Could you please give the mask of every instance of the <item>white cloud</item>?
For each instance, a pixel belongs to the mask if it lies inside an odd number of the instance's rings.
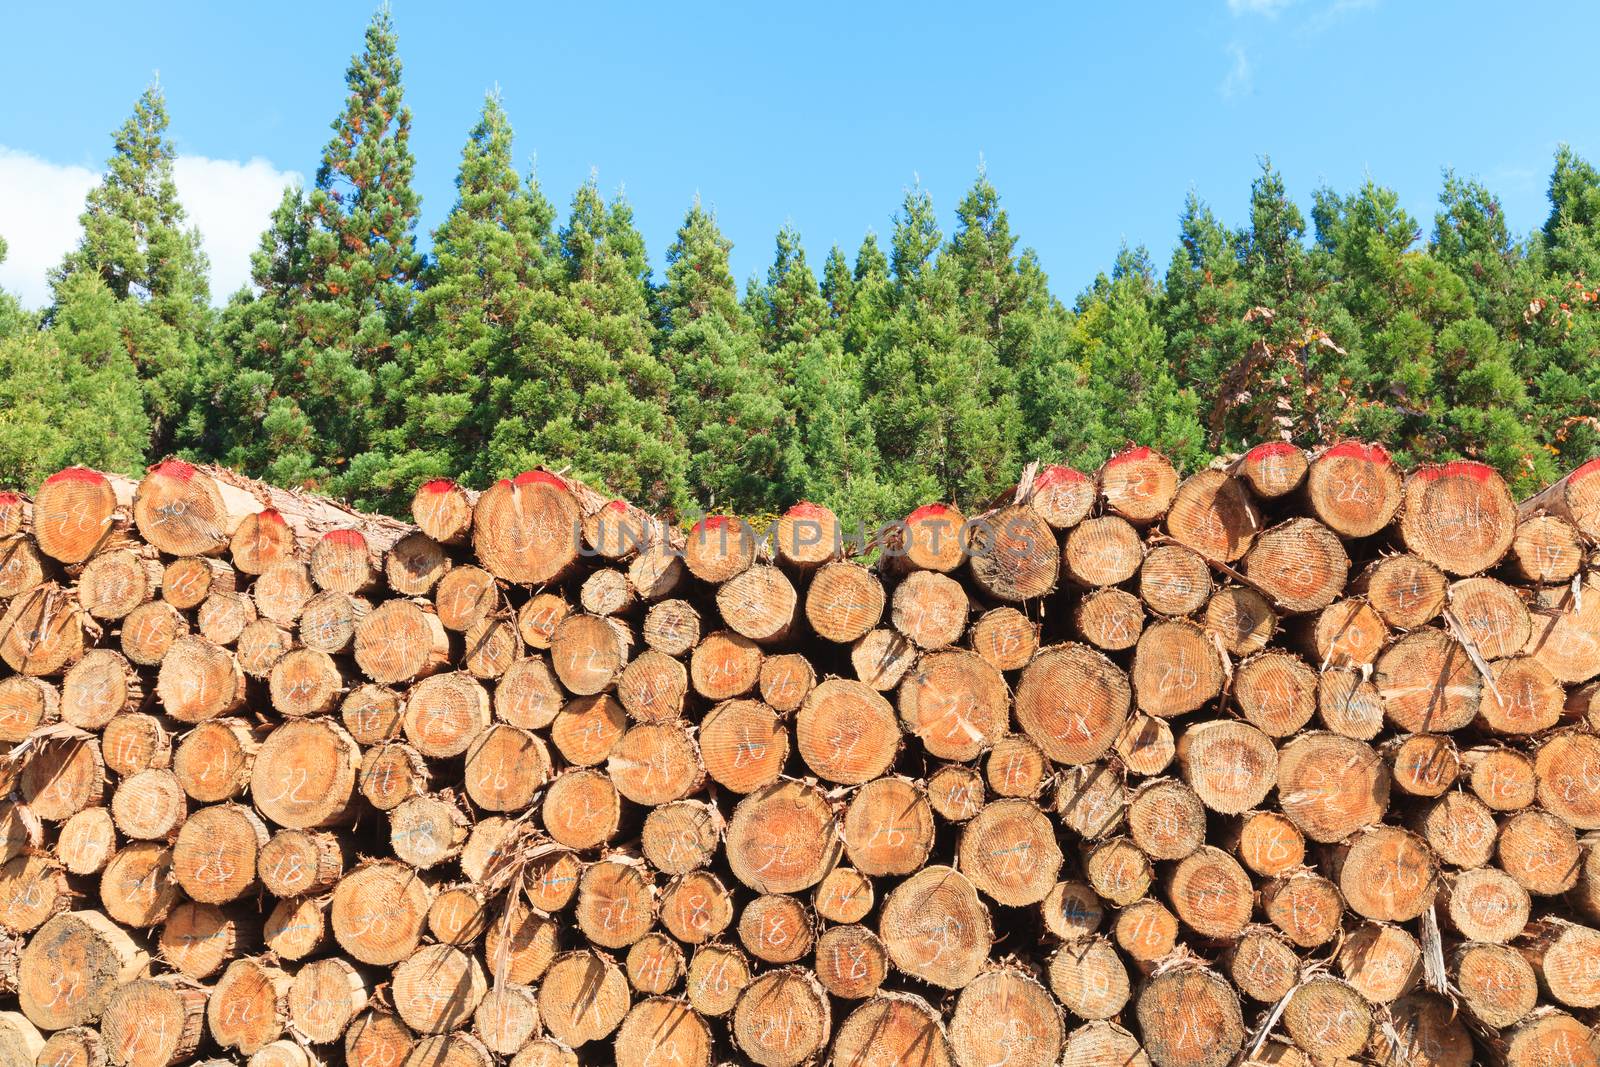
[[[47,274],[77,242],[85,194],[99,181],[99,173],[80,166],[53,163],[25,152],[0,146],[0,235],[9,244],[8,256],[0,266],[0,288],[18,295],[27,306],[40,307],[48,300]],[[212,268],[211,284],[214,302],[220,303],[249,279],[249,259],[286,185],[302,180],[296,172],[278,170],[260,157],[244,162],[181,155],[176,161],[174,173],[180,198],[192,223],[198,227]]]
[[[1253,87],[1253,72],[1249,57],[1244,47],[1238,43],[1231,43],[1225,48],[1233,61],[1230,69],[1219,87],[1219,92],[1224,99],[1232,99],[1250,93]]]
[[[192,223],[200,229],[205,251],[211,263],[211,284],[213,300],[219,304],[249,280],[250,260],[286,186],[303,182],[297,172],[276,170],[270,162],[257,156],[244,163],[232,160],[215,160],[199,156],[180,156],[176,161],[174,174],[181,201]]]
[[[83,207],[85,193],[96,183],[99,175],[83,167],[51,164],[34,156],[0,146],[0,235],[9,245],[7,257],[0,265],[0,288],[19,296],[26,305],[37,308],[47,299],[46,271],[58,263],[77,238],[77,218]]]
[[[1275,16],[1294,0],[1227,0],[1227,5],[1231,13],[1236,16],[1249,15],[1261,15],[1271,17]]]

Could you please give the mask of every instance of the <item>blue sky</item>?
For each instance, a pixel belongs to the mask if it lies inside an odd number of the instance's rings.
[[[1437,6],[1386,0],[1204,0],[1190,4],[1017,5],[995,12],[970,3],[730,5],[484,3],[456,8],[394,0],[427,229],[450,209],[459,150],[488,89],[498,84],[518,133],[517,150],[561,206],[593,167],[604,190],[626,189],[658,270],[676,225],[698,191],[733,241],[736,276],[766,269],[777,228],[792,220],[816,264],[835,241],[852,252],[869,227],[887,235],[904,188],[920,178],[947,220],[983,158],[1024,243],[1036,248],[1057,292],[1069,300],[1126,242],[1147,244],[1164,267],[1185,193],[1192,187],[1232,224],[1242,221],[1258,157],[1269,154],[1303,206],[1319,183],[1349,191],[1369,176],[1400,191],[1404,204],[1429,227],[1443,167],[1481,178],[1503,197],[1513,227],[1522,232],[1543,222],[1549,162],[1563,140],[1591,159],[1600,155],[1590,69],[1600,9],[1589,5],[1457,3]],[[118,126],[156,69],[168,94],[182,192],[205,233],[223,293],[243,279],[246,256],[284,180],[312,173],[343,95],[342,74],[372,9],[369,3],[277,3],[257,5],[22,4],[8,13],[8,58],[0,76],[0,233],[12,246],[0,283],[37,303],[43,271],[74,238],[72,221]]]

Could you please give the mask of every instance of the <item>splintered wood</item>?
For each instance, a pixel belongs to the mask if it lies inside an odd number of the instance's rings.
[[[552,472],[532,470],[477,492],[439,478],[417,488],[410,525],[171,459],[135,482],[75,466],[0,504],[0,1066],[517,1067],[760,1065],[764,1067],[1220,1067],[1259,1064],[1600,1067],[1600,589],[1600,459],[1518,505],[1490,467],[1459,460],[1402,472],[1382,447],[1349,440],[1312,452],[1274,441],[1184,478],[1154,449],[1128,448],[1094,474],[1037,465],[986,512],[933,502],[857,536],[821,505],[799,502],[762,531],[724,514],[679,529]]]

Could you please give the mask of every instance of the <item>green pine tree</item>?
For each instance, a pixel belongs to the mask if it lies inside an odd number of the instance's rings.
[[[1256,333],[1245,317],[1255,302],[1237,251],[1243,238],[1222,224],[1207,205],[1191,191],[1180,216],[1180,237],[1166,272],[1160,312],[1175,373],[1180,381],[1194,389],[1210,410],[1222,374],[1248,351]],[[1223,427],[1215,426],[1213,444],[1219,444]]]
[[[493,469],[487,445],[500,415],[492,401],[495,380],[515,370],[520,324],[536,293],[550,284],[555,252],[552,207],[531,177],[525,187],[514,169],[511,126],[497,94],[490,94],[464,148],[456,183],[459,200],[434,235],[433,255],[417,305],[415,362],[394,404],[400,413],[394,426],[378,434],[379,448],[361,457],[352,468],[352,479],[399,502],[424,480],[448,475],[480,489],[492,481]]]
[[[0,289],[0,340],[34,328],[34,317],[24,310],[18,298]],[[4,262],[8,252],[8,247],[4,238],[0,236],[0,263]]]
[[[956,256],[937,256],[942,241],[929,195],[918,187],[907,194],[893,234],[891,261],[893,282],[890,311],[882,331],[864,355],[863,382],[884,474],[896,508],[906,510],[931,500],[948,500],[967,507],[984,504],[1017,475],[1021,417],[1011,369],[1002,365],[992,341],[966,329]]]
[[[845,308],[843,280],[835,273],[829,287],[840,303],[830,304],[807,261],[800,235],[792,226],[785,226],[776,237],[774,260],[763,283],[750,285],[745,303],[756,320],[774,368],[774,378],[788,387],[788,406],[794,420],[794,437],[785,459],[787,501],[804,498],[830,507],[851,526],[882,522],[886,503],[877,448],[862,394],[858,352],[845,347],[850,323],[873,306],[878,280],[867,275],[850,279],[851,305]]]
[[[1094,470],[1113,453],[1130,444],[1148,445],[1161,451],[1183,470],[1193,470],[1208,459],[1197,394],[1177,381],[1167,358],[1167,338],[1160,322],[1159,294],[1145,250],[1122,248],[1111,275],[1100,275],[1078,300],[1064,343],[1047,358],[1029,364],[1020,392],[1029,399],[1029,428],[1045,458],[1057,459],[1085,470]]]
[[[1564,146],[1557,153],[1549,188],[1551,212],[1530,257],[1534,281],[1519,333],[1526,347],[1523,362],[1534,389],[1534,417],[1560,467],[1571,468],[1600,452],[1600,171]]]
[[[366,29],[363,51],[353,59],[345,77],[349,92],[309,194],[287,190],[252,264],[259,297],[237,296],[228,309],[207,375],[206,411],[198,412],[186,429],[192,449],[279,484],[312,486],[345,493],[362,504],[392,503],[393,489],[383,478],[379,456],[364,457],[381,429],[403,419],[404,387],[416,364],[410,327],[421,260],[412,240],[420,202],[411,185],[410,112],[404,105],[396,37],[387,10],[377,12]]]
[[[491,406],[500,414],[489,441],[491,466],[499,476],[540,464],[567,469],[645,507],[662,510],[686,506],[687,453],[669,410],[673,386],[671,371],[657,359],[643,239],[633,224],[631,209],[620,197],[605,205],[592,178],[575,194],[567,225],[562,229],[554,287],[536,292],[520,323],[515,365],[495,380]]]
[[[43,331],[26,328],[0,335],[0,471],[0,485],[34,487],[47,475],[69,465],[79,464],[131,474],[142,468],[151,433],[138,371],[122,339],[130,318],[148,315],[142,307],[117,298],[97,274],[78,271],[59,280],[56,326]]]
[[[130,118],[113,134],[113,151],[102,179],[87,195],[79,244],[50,275],[53,297],[46,319],[54,326],[75,318],[64,310],[66,301],[87,291],[70,280],[85,273],[99,278],[115,300],[128,302],[143,313],[123,315],[127,331],[122,343],[138,374],[152,435],[148,449],[156,455],[169,450],[183,409],[192,401],[196,365],[210,328],[208,265],[197,229],[187,225],[174,180],[175,148],[167,135],[168,121],[164,93],[154,82],[140,97]]]
[[[795,422],[786,383],[765,352],[756,329],[739,300],[727,258],[731,248],[712,215],[695,202],[667,253],[667,281],[659,296],[664,360],[676,376],[672,413],[687,443],[689,460],[688,489],[698,503],[747,513],[770,512],[787,502],[795,489],[789,467],[795,456]]]

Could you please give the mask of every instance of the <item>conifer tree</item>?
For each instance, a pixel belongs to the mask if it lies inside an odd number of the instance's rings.
[[[694,500],[708,507],[729,508],[744,512],[771,512],[786,503],[795,491],[791,466],[795,460],[795,414],[789,402],[789,386],[763,348],[755,327],[740,304],[728,261],[731,245],[697,199],[667,253],[666,286],[659,295],[664,358],[674,375],[673,415],[687,445],[689,458],[688,489]]]
[[[1180,216],[1180,235],[1165,277],[1160,313],[1177,379],[1192,386],[1205,402],[1213,399],[1220,375],[1247,352],[1255,332],[1245,319],[1253,304],[1251,290],[1237,253],[1242,237],[1226,228],[1203,201],[1191,191]]]
[[[260,297],[236,299],[227,312],[222,345],[208,371],[209,403],[218,408],[214,417],[190,423],[194,449],[281,484],[314,486],[343,492],[364,504],[382,503],[386,491],[376,455],[350,465],[370,449],[378,429],[398,421],[403,388],[415,362],[409,330],[420,262],[412,241],[420,202],[411,185],[410,112],[404,105],[396,37],[387,10],[379,10],[366,29],[363,51],[353,59],[345,77],[349,92],[309,194],[287,191],[252,263]]]
[[[1010,369],[1001,365],[990,339],[965,330],[957,268],[950,258],[935,256],[942,242],[929,195],[919,188],[908,192],[896,223],[891,254],[893,281],[890,316],[864,358],[864,385],[885,478],[896,492],[895,507],[906,509],[935,498],[966,505],[985,503],[1016,474],[1020,415]]]
[[[78,464],[131,474],[143,465],[151,433],[140,376],[123,340],[130,318],[149,316],[147,310],[129,301],[117,299],[100,276],[90,272],[75,272],[59,280],[55,326],[43,331],[25,328],[0,337],[0,473],[0,485],[32,486],[62,467]]]
[[[174,179],[175,149],[167,135],[168,119],[164,95],[158,83],[152,83],[138,99],[131,117],[113,134],[113,151],[101,180],[87,195],[79,243],[51,273],[52,305],[46,320],[55,325],[86,316],[67,314],[63,304],[88,289],[67,283],[81,273],[99,277],[112,297],[144,313],[123,315],[127,333],[122,342],[141,381],[144,404],[153,435],[148,447],[155,453],[165,452],[172,442],[175,424],[190,399],[196,362],[210,326],[208,266],[198,230],[187,224]]]
[[[1520,326],[1532,292],[1532,273],[1526,262],[1526,250],[1512,238],[1501,201],[1480,182],[1462,179],[1447,170],[1428,254],[1449,266],[1466,285],[1478,315],[1505,334],[1514,333]]]
[[[885,501],[878,454],[869,417],[864,409],[857,354],[845,348],[846,322],[865,308],[864,304],[830,306],[807,261],[799,233],[787,224],[776,237],[774,260],[763,283],[750,285],[745,302],[770,354],[774,378],[786,388],[795,428],[784,462],[790,499],[807,499],[827,505],[850,524],[882,522]],[[851,292],[868,296],[859,279],[851,279]],[[835,275],[832,283],[836,295],[843,296],[842,281]]]
[[[0,341],[28,329],[33,328],[32,317],[25,311],[15,296],[0,289]],[[8,252],[8,247],[4,238],[0,236],[0,263],[4,262]]]
[[[352,478],[396,499],[430,477],[450,476],[477,487],[485,487],[493,476],[487,446],[499,414],[491,400],[494,380],[514,371],[520,324],[537,291],[549,285],[554,256],[553,209],[532,177],[525,187],[513,166],[513,131],[496,92],[487,97],[479,120],[469,135],[456,181],[458,202],[434,235],[433,255],[417,305],[415,363],[398,394],[396,423],[378,435],[380,448],[362,457],[352,468]]]
[[[505,475],[540,463],[571,471],[645,507],[663,510],[686,505],[687,454],[669,410],[673,385],[671,372],[655,356],[643,239],[633,224],[631,209],[620,197],[605,205],[592,177],[575,194],[567,224],[561,231],[554,287],[537,291],[521,321],[514,365],[495,379],[491,407],[500,414],[488,442],[494,474]]]
[[[853,301],[856,285],[849,263],[842,249],[836,244],[831,247],[824,264],[820,290],[834,320],[838,320],[848,315]]]
[[[1199,398],[1175,379],[1166,357],[1167,338],[1160,324],[1156,287],[1148,255],[1141,249],[1121,249],[1111,276],[1100,275],[1078,300],[1069,333],[1056,359],[1032,362],[1020,390],[1030,403],[1029,422],[1044,457],[1092,470],[1121,447],[1135,443],[1157,447],[1184,470],[1201,465],[1208,454],[1198,414]]]
[[[1600,171],[1563,145],[1556,156],[1549,188],[1551,211],[1531,258],[1538,277],[1526,308],[1520,333],[1538,354],[1532,365],[1536,419],[1565,467],[1584,461],[1600,450]]]
[[[1047,279],[1031,249],[1019,252],[1006,210],[1001,207],[998,193],[981,168],[977,179],[957,207],[958,226],[945,254],[950,261],[961,303],[965,330],[985,339],[993,347],[1002,367],[1019,368],[1038,350],[1043,334],[1058,322],[1064,310],[1049,292]]]

